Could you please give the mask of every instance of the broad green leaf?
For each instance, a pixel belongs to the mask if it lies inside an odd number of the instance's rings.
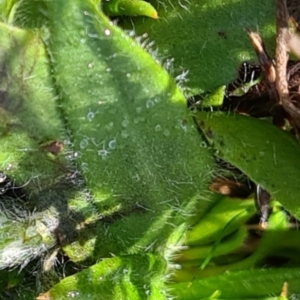
[[[206,148],[200,147],[202,141],[186,108],[186,102],[181,92],[167,72],[148,54],[123,32],[98,11],[93,2],[80,0],[64,1],[55,0],[48,2],[48,11],[50,34],[48,45],[51,54],[55,80],[58,88],[62,94],[61,106],[74,142],[73,147],[78,154],[77,165],[82,173],[102,219],[88,237],[83,235],[85,250],[76,249],[76,253],[86,254],[93,252],[96,257],[106,256],[110,253],[135,253],[141,251],[154,251],[165,244],[171,233],[183,227],[177,227],[188,219],[189,214],[197,208],[202,212],[212,203],[203,200],[206,195],[205,191],[213,166],[212,157]],[[74,258],[74,254],[65,248],[69,255]]]
[[[109,299],[113,300],[128,299],[134,300],[139,299],[159,300],[166,299],[165,288],[162,279],[162,275],[165,271],[166,265],[163,259],[158,256],[149,255],[134,255],[119,257],[107,258],[95,265],[64,279],[48,291],[35,299],[44,300],[67,300],[71,298],[78,300],[83,300],[88,299],[93,300],[104,300]]]
[[[273,198],[277,200],[294,216],[300,218],[300,207],[299,203],[300,191],[300,187],[298,181],[300,174],[299,168],[300,162],[300,145],[296,138],[271,124],[265,121],[245,116],[218,112],[212,113],[200,112],[195,115],[198,124],[204,134],[217,151],[217,155],[226,161],[238,168],[252,180],[270,193]]]
[[[214,90],[218,87],[228,83],[236,77],[239,64],[244,61],[256,60],[254,51],[243,28],[248,28],[259,31],[271,52],[275,41],[274,36],[274,15],[274,1],[217,0],[213,1],[207,0],[158,1],[154,0],[153,5],[157,10],[160,17],[156,22],[150,19],[133,19],[126,23],[126,28],[132,28],[132,21],[136,35],[140,36],[147,35],[149,42],[154,41],[154,47],[159,49],[159,57],[163,57],[167,66],[171,61],[175,62],[170,68],[177,75],[186,71],[190,72],[186,78],[182,75],[181,80],[189,79],[182,84],[191,89],[193,94],[202,91]]]

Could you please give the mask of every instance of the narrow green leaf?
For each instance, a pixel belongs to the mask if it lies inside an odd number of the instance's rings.
[[[210,210],[206,214],[198,223],[193,226],[191,230],[187,234],[186,243],[189,245],[197,245],[206,244],[214,241],[221,236],[220,234],[226,235],[236,230],[253,214],[255,210],[254,203],[252,199],[248,200],[239,200],[223,197],[220,202],[219,202]],[[225,226],[226,227],[225,233],[224,230]],[[234,219],[234,222],[231,221]]]
[[[211,254],[214,256],[218,256],[227,254],[232,251],[236,249],[240,246],[247,236],[247,231],[245,227],[241,227],[238,231],[233,234],[217,245],[216,250]],[[209,245],[195,246],[189,247],[189,248],[180,252],[177,260],[181,262],[182,261],[199,260],[203,260],[211,253],[213,244],[207,244]]]

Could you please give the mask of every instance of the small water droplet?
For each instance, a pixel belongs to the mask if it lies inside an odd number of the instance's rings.
[[[127,131],[123,130],[121,133],[121,136],[126,139],[126,137],[127,139],[129,135]]]
[[[125,120],[122,121],[122,126],[126,128],[128,126],[129,122],[129,121],[125,119]]]
[[[11,163],[8,163],[6,166],[6,171],[10,170],[13,166]]]
[[[155,126],[155,130],[156,132],[161,131],[162,127],[161,129],[161,124],[160,126],[159,124]]]
[[[142,112],[142,107],[138,107],[137,106],[136,111],[138,114]]]
[[[110,36],[111,32],[109,29],[105,29],[104,32],[104,33],[106,36]]]
[[[83,172],[87,172],[89,168],[88,163],[84,162],[82,162],[81,165],[81,169]]]
[[[106,68],[107,73],[108,72],[111,72],[111,68]]]
[[[149,108],[154,106],[154,102],[152,100],[148,100],[146,103],[146,107]]]
[[[85,149],[88,145],[89,143],[87,139],[83,139],[80,143],[80,145],[79,145],[81,149]]]
[[[200,143],[200,147],[205,148],[207,147],[207,143],[203,141],[203,142]]]
[[[185,122],[180,122],[179,125],[180,123],[180,128],[184,131],[186,132],[187,131],[187,127]]]
[[[115,149],[116,147],[116,140],[111,140],[108,144],[109,148],[111,149]]]
[[[79,296],[80,293],[77,291],[70,291],[67,293],[67,297],[74,299],[78,296]]]
[[[94,118],[94,113],[90,111],[89,111],[87,115],[87,120],[91,122]]]
[[[86,39],[85,38],[81,38],[80,41],[81,44],[85,44],[86,43]]]
[[[166,136],[169,136],[170,134],[169,130],[165,129],[167,130],[164,130],[163,134]]]
[[[156,97],[158,98],[154,98],[154,102],[157,103],[161,102],[160,101],[160,98]]]
[[[100,281],[104,279],[103,276],[101,276],[98,278]]]
[[[94,64],[93,66],[93,63],[89,63],[88,65],[88,69],[89,67],[90,69],[93,68]]]
[[[107,151],[107,150],[103,148],[104,149],[98,150],[97,154],[98,153],[102,158],[102,159],[106,159],[109,153],[109,151]]]
[[[132,76],[130,75],[132,74],[128,73],[127,72],[126,77],[130,78]]]

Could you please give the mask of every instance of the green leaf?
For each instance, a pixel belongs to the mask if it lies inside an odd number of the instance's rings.
[[[241,62],[255,59],[255,53],[252,49],[244,28],[249,28],[259,31],[270,51],[274,48],[274,34],[275,30],[274,23],[274,3],[270,1],[261,1],[257,0],[251,1],[219,0],[213,1],[209,0],[171,1],[165,0],[161,1],[153,1],[160,17],[156,22],[150,19],[131,20],[126,23],[125,28],[133,28],[138,36],[146,34],[149,40],[155,42],[154,47],[159,49],[159,56],[174,61],[173,65],[170,69],[177,75],[188,70],[188,81],[184,81],[184,86],[192,89],[192,93],[203,91],[214,90],[218,87],[228,83],[236,77],[238,67]]]
[[[57,142],[68,144],[64,123],[58,110],[57,96],[50,73],[48,57],[39,33],[8,26],[0,23],[0,68],[1,72],[0,95],[0,168],[1,174],[10,178],[11,184],[4,188],[14,194],[13,185],[22,186],[29,203],[20,203],[6,196],[2,196],[3,190],[1,185],[1,199],[0,238],[0,269],[20,265],[25,265],[32,259],[40,255],[57,243],[57,232],[68,240],[75,235],[75,224],[89,218],[94,208],[87,200],[87,195],[82,191],[83,186],[79,184],[79,179],[75,177],[76,184],[71,185],[68,177],[74,172],[68,148],[66,144],[63,149],[57,148],[58,153],[54,156],[49,149],[49,144]],[[34,208],[34,212],[27,210]]]
[[[206,297],[208,297],[217,290],[219,290],[221,294],[220,299],[237,299],[258,298],[267,297],[272,294],[279,295],[283,282],[288,282],[289,290],[289,294],[293,294],[296,298],[300,296],[299,288],[300,272],[300,268],[277,268],[279,269],[250,270],[228,273],[217,276],[213,276],[208,278],[184,283],[173,284],[171,290],[174,296],[175,296],[182,300],[197,300]]]
[[[178,255],[177,261],[188,261],[195,260],[198,262],[205,259],[208,255],[219,256],[227,254],[235,250],[240,246],[247,236],[247,231],[245,227],[240,227],[240,229],[233,233],[223,241],[222,241],[217,245],[216,249],[212,252],[212,248],[214,244],[211,244],[199,246],[192,246],[187,249],[181,251]],[[222,226],[220,222],[220,231],[222,230]],[[218,239],[218,236],[214,237]]]
[[[135,253],[144,250],[153,251],[164,245],[172,233],[182,229],[179,225],[188,220],[189,214],[198,208],[201,214],[212,204],[204,200],[206,187],[213,167],[213,161],[208,149],[200,147],[201,139],[186,108],[186,102],[183,95],[167,72],[148,54],[128,36],[114,25],[98,10],[92,1],[57,1],[48,1],[48,14],[51,37],[48,45],[51,56],[56,83],[62,94],[61,106],[74,142],[73,146],[78,155],[77,164],[84,177],[87,186],[104,221],[99,223],[85,240],[90,240],[82,251],[77,248],[76,253],[87,255],[92,252],[98,257],[114,253]],[[74,252],[64,248],[74,260]],[[96,233],[99,238],[91,237]]]
[[[46,16],[46,7],[45,0],[0,0],[0,21],[6,24],[22,28],[37,28],[41,29],[45,24],[47,19]]]
[[[270,193],[273,198],[277,200],[295,217],[300,218],[300,187],[298,181],[300,174],[299,166],[300,164],[300,147],[299,143],[293,136],[286,132],[265,121],[240,115],[230,115],[227,113],[218,112],[212,113],[200,112],[195,115],[198,124],[204,134],[217,151],[217,155],[226,161],[238,168],[252,180]]]
[[[112,0],[108,1],[103,1],[101,2],[103,11],[108,15],[111,16],[118,16],[122,15],[129,16],[147,16],[151,18],[156,19],[158,18],[157,12],[153,6],[149,3],[145,1],[137,0]]]
[[[104,300],[109,299],[113,300],[126,299],[148,299],[159,300],[165,299],[164,286],[162,279],[162,275],[165,271],[166,265],[163,259],[158,256],[147,254],[149,255],[136,255],[108,258],[97,264],[64,279],[44,294],[41,295],[35,299],[53,299],[67,300],[71,298],[78,300],[83,300],[88,299],[93,300]]]
[[[196,224],[192,228],[187,234],[186,243],[189,245],[199,245],[209,243],[214,241],[219,238],[221,233],[225,236],[236,230],[254,213],[255,209],[253,199],[245,200],[239,200],[223,197],[212,209],[208,211],[204,217]],[[225,226],[226,230],[224,232]]]
[[[8,26],[0,23],[0,39],[1,43],[0,54],[0,63],[1,77],[0,94],[1,98],[0,107],[0,169],[14,180],[24,187],[29,193],[38,194],[42,188],[53,185],[62,174],[62,170],[40,145],[50,141],[63,141],[66,137],[62,121],[57,110],[56,95],[51,77],[45,48],[38,34]],[[59,157],[58,161],[65,165],[65,160]],[[39,181],[34,180],[37,176]]]

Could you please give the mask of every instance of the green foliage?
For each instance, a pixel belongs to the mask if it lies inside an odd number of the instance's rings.
[[[0,55],[1,83],[1,104],[0,108],[1,120],[1,135],[0,152],[1,170],[19,182],[25,184],[37,177],[39,182],[32,183],[26,187],[32,193],[38,193],[41,186],[45,187],[53,184],[58,179],[62,172],[45,151],[41,149],[40,145],[51,140],[63,140],[66,136],[64,132],[63,123],[58,113],[56,101],[57,97],[50,74],[45,48],[39,35],[25,30],[0,24],[0,34],[1,44]]]
[[[201,193],[207,183],[207,175],[212,167],[213,162],[207,149],[198,147],[201,141],[191,118],[187,113],[184,97],[166,71],[135,43],[116,27],[111,25],[106,17],[96,9],[92,2],[72,0],[61,5],[60,1],[48,2],[48,11],[50,38],[47,42],[52,60],[53,73],[57,87],[62,95],[61,106],[73,143],[72,147],[79,156],[76,162],[100,214],[104,216],[111,216],[116,219],[107,229],[100,223],[96,230],[99,236],[108,237],[100,240],[96,253],[100,256],[130,252],[135,253],[151,244],[152,251],[159,248],[174,230],[174,226],[180,225],[193,210],[201,198]],[[129,216],[125,218],[115,217],[119,215]],[[208,205],[202,205],[201,211]],[[67,254],[72,257],[69,249]],[[121,227],[123,233],[120,237]]]
[[[242,62],[255,59],[255,53],[251,48],[250,43],[244,29],[249,28],[259,31],[269,50],[274,48],[274,14],[274,3],[270,1],[244,1],[228,0],[224,1],[192,0],[164,1],[152,0],[153,5],[157,8],[159,19],[155,22],[149,19],[137,19],[126,22],[126,28],[133,28],[138,36],[145,34],[154,43],[154,47],[159,49],[159,57],[167,58],[166,65],[172,63],[169,69],[178,76],[178,80],[183,80],[184,87],[190,89],[189,93],[195,94],[215,89],[235,79],[238,66]],[[188,71],[188,77],[180,76],[184,71]]]
[[[216,236],[221,233],[225,236],[233,232],[239,228],[254,212],[253,199],[241,201],[224,197],[210,210],[207,213],[198,223],[194,225],[192,229],[187,233],[187,237],[186,242],[189,245],[199,245],[208,243],[216,240]],[[220,224],[224,224],[224,228],[220,227]]]
[[[299,297],[299,268],[290,269],[257,270],[248,270],[214,276],[208,278],[185,283],[180,283],[173,286],[173,293],[181,299],[186,300],[206,299],[218,290],[220,293],[220,298],[214,298],[217,299],[226,299],[230,300],[237,299],[269,299],[271,293],[279,295],[283,282],[287,281],[289,285],[289,293],[294,295],[295,297]]]
[[[118,299],[151,299],[156,300],[165,299],[166,295],[162,293],[163,285],[162,275],[165,271],[166,264],[162,259],[155,255],[134,255],[119,257],[107,258],[100,262],[72,276],[66,278],[56,285],[45,294],[39,296],[42,300],[47,298],[66,300],[72,298],[80,300],[89,299],[93,300]]]
[[[157,12],[153,6],[149,3],[145,1],[137,0],[112,0],[108,1],[102,1],[102,8],[105,14],[109,15],[110,16],[118,16],[122,15],[129,16],[145,16],[150,17],[156,19],[158,18]]]
[[[230,115],[220,112],[210,113],[200,112],[196,114],[197,123],[209,141],[214,144],[217,151],[217,155],[237,167],[252,180],[266,190],[287,209],[295,216],[299,218],[300,214],[299,204],[300,188],[298,183],[300,158],[300,151],[299,142],[291,135],[265,121],[240,115]]]
[[[299,265],[299,233],[290,229],[286,214],[275,205],[266,230],[259,245],[247,257],[238,252],[248,237],[245,222],[255,214],[253,200],[231,200],[208,192],[208,184],[217,171],[212,150],[201,135],[187,107],[184,91],[207,91],[219,87],[214,95],[205,99],[203,105],[219,105],[224,95],[224,85],[231,79],[239,63],[252,56],[242,27],[260,27],[264,37],[271,38],[274,28],[269,21],[272,13],[271,3],[224,1],[157,1],[123,0],[111,1],[75,0],[0,1],[0,185],[9,177],[12,182],[22,186],[28,202],[22,203],[6,193],[15,189],[9,186],[0,191],[0,269],[1,287],[6,294],[25,300],[40,292],[38,299],[167,299],[174,296],[180,299],[238,299],[250,297],[261,299],[278,293],[284,281],[289,281],[291,293],[298,293],[299,270],[290,268]],[[298,195],[296,182],[289,173],[282,173],[284,162],[296,175],[299,147],[291,137],[257,120],[203,113],[196,114],[197,123],[208,139],[212,139],[218,155],[242,170],[245,174],[268,190],[294,215],[300,215],[297,206],[291,198]],[[160,64],[157,55],[148,43],[112,23],[105,14],[157,17],[157,9],[160,20],[136,18],[135,29],[138,36],[146,33],[159,49],[159,55],[169,58]],[[261,266],[267,256],[274,253],[288,259],[287,269],[260,271],[247,269]],[[72,263],[77,262],[76,270],[67,270],[66,279],[54,272],[59,268],[46,259],[54,260],[59,248]],[[44,259],[40,289],[32,291],[32,276],[24,276],[30,272],[30,262],[41,255]],[[261,143],[262,133],[270,139],[268,146]],[[26,269],[19,273],[6,271],[19,266]],[[190,82],[186,81],[186,69],[190,70]],[[170,58],[175,58],[173,70]],[[233,272],[220,275],[229,269]]]

